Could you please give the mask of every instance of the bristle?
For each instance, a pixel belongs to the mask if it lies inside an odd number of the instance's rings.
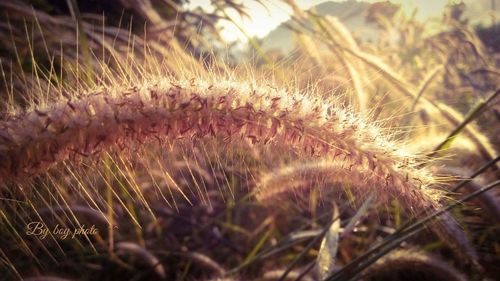
[[[430,178],[414,168],[416,159],[383,136],[377,128],[346,110],[317,98],[278,90],[273,87],[259,87],[252,84],[229,81],[183,80],[159,79],[127,89],[112,89],[91,93],[76,99],[17,115],[0,123],[0,132],[2,139],[0,154],[4,160],[0,165],[0,179],[6,182],[35,174],[60,161],[93,155],[111,147],[127,147],[157,137],[173,141],[180,138],[193,139],[209,136],[231,141],[244,138],[256,143],[267,143],[272,142],[286,144],[311,156],[329,155],[337,159],[346,159],[350,165],[369,165],[374,175],[386,182],[381,188],[397,186],[406,192],[410,197],[420,189],[427,190]],[[415,200],[415,208],[422,206]]]
[[[442,198],[443,192],[428,186],[414,186],[407,189],[401,185],[394,184],[388,185],[386,177],[382,177],[371,167],[371,163],[367,161],[358,163],[348,158],[342,159],[323,159],[316,161],[288,165],[280,169],[264,174],[256,184],[258,189],[257,198],[271,201],[281,193],[302,191],[314,187],[324,188],[326,186],[332,187],[331,183],[338,183],[339,188],[347,184],[356,192],[356,198],[361,198],[369,194],[375,194],[380,203],[387,203],[391,199],[399,200],[406,211],[417,218],[423,218],[440,205],[438,201]],[[477,263],[478,257],[474,248],[461,228],[455,221],[452,216],[447,213],[440,217],[430,226],[430,230],[455,252],[459,258]],[[411,173],[409,177],[425,182],[431,182],[432,177],[421,170],[406,167],[405,173]],[[343,187],[338,192],[344,192]],[[397,173],[394,177],[398,177]]]

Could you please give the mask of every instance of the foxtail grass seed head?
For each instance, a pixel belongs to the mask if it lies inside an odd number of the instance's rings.
[[[236,141],[245,138],[254,143],[282,143],[312,156],[330,156],[337,170],[352,170],[359,182],[365,181],[380,193],[393,194],[396,189],[411,209],[434,208],[438,205],[439,193],[430,187],[434,179],[423,168],[417,168],[418,158],[402,149],[368,121],[335,104],[307,94],[286,92],[270,86],[258,86],[252,83],[243,83],[227,80],[178,80],[159,78],[129,89],[109,88],[14,116],[0,122],[0,155],[3,160],[0,164],[0,179],[7,182],[35,174],[60,161],[94,154],[111,147],[125,148],[152,139],[159,138],[174,141],[178,139],[194,139],[208,136],[220,138],[225,141]],[[277,191],[270,189],[262,189],[258,197],[264,199]],[[338,177],[350,177],[344,171]],[[328,161],[316,164],[328,166]]]
[[[111,147],[126,148],[157,138],[172,141],[180,139],[218,138],[225,142],[249,140],[254,144],[278,143],[287,145],[299,152],[311,156],[325,156],[329,159],[302,166],[286,168],[274,174],[272,179],[263,178],[258,186],[257,198],[261,200],[272,199],[274,195],[286,191],[286,186],[275,185],[274,180],[299,172],[320,171],[334,177],[337,181],[351,183],[373,191],[381,198],[386,198],[390,195],[402,201],[411,214],[435,210],[440,206],[441,193],[432,187],[434,179],[424,168],[419,168],[420,161],[417,156],[406,151],[378,128],[352,112],[311,94],[287,92],[274,87],[214,78],[210,80],[157,78],[131,88],[109,88],[77,97],[42,108],[16,115],[0,122],[0,158],[0,181],[11,182],[40,172],[58,162],[96,154]]]

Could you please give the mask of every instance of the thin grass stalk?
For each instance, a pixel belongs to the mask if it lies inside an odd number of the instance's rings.
[[[414,223],[401,231],[391,235],[388,237],[381,243],[354,260],[337,272],[323,281],[353,280],[360,272],[389,252],[397,247],[402,242],[412,237],[424,229],[426,223],[467,201],[479,195],[500,185],[500,180],[499,180],[485,186],[478,190],[445,207]]]
[[[332,29],[339,34],[335,34],[326,27],[325,26],[321,18],[311,14],[311,16],[316,24],[324,31],[336,46],[334,47],[330,47],[330,49],[348,71],[352,86],[357,98],[357,103],[361,112],[365,113],[368,109],[369,95],[365,92],[364,87],[363,75],[364,73],[360,67],[356,67],[356,64],[349,59],[342,50],[341,46],[348,46],[342,48],[350,48],[358,50],[358,46],[350,34],[338,20],[334,18],[329,18],[327,22]]]
[[[349,183],[356,194],[363,196],[371,189],[375,189],[384,184],[385,179],[380,178],[373,174],[370,170],[363,166],[354,167],[351,165],[330,159],[321,159],[323,160],[307,163],[301,163],[297,165],[289,165],[266,174],[257,183],[259,192],[257,198],[263,200],[278,197],[281,193],[294,191],[297,192],[303,189],[318,185],[322,186],[326,184],[338,184],[333,186],[341,185],[345,183]],[[431,230],[448,246],[456,253],[458,257],[476,262],[477,258],[477,254],[475,250],[468,240],[466,236],[450,215],[448,215],[444,218],[440,218],[439,221],[431,226]],[[399,193],[386,194],[378,192],[376,194],[379,202],[387,202],[391,199],[395,198],[400,200],[405,197],[405,194]],[[427,211],[421,212],[415,212],[412,205],[403,204],[404,210],[418,218],[422,218],[428,214]]]
[[[433,152],[427,156],[431,157],[435,156],[438,152],[440,150],[450,144],[454,137],[458,134],[471,122],[484,111],[485,107],[493,100],[500,95],[500,89],[497,89],[496,91],[487,97],[484,101],[480,101],[472,110],[464,120],[450,133],[446,139],[435,148]]]
[[[488,162],[483,165],[471,174],[468,178],[464,179],[459,183],[454,186],[454,187],[449,190],[452,192],[456,192],[458,191],[469,182],[487,170],[495,165],[499,160],[500,162],[500,155],[495,157],[495,158]]]
[[[475,204],[479,205],[481,209],[480,215],[484,217],[494,221],[500,220],[500,204],[499,200],[497,196],[494,192],[485,192],[476,197]],[[457,167],[443,167],[438,170],[446,175],[451,175],[455,179],[463,179],[467,172]],[[480,181],[470,180],[463,186],[465,190],[461,193],[470,193],[480,189],[481,188]]]
[[[410,108],[410,112],[412,112],[415,110],[416,106],[420,100],[420,99],[431,83],[444,68],[442,65],[440,65],[431,70],[428,75],[424,78],[424,80],[418,90],[415,98]]]
[[[392,69],[379,59],[375,57],[360,51],[340,45],[328,32],[328,31],[321,21],[314,18],[315,22],[328,37],[327,41],[321,36],[317,35],[315,31],[310,29],[310,32],[330,46],[333,50],[338,48],[359,59],[369,66],[380,72],[383,76],[387,80],[396,87],[396,89],[408,97],[416,100],[418,95],[416,90],[401,77],[395,73]],[[422,96],[419,99],[424,106],[423,108],[434,108],[438,110],[442,116],[455,126],[459,126],[463,122],[463,118],[459,112],[448,106],[439,102],[434,102]],[[490,160],[494,158],[495,152],[488,140],[477,129],[472,126],[463,127],[465,133],[476,145],[485,159]],[[500,168],[496,167],[494,168],[498,170]]]
[[[303,258],[312,247],[324,237],[333,224],[340,220],[340,217],[338,213],[334,213],[334,217],[332,219],[322,231],[322,232],[309,242],[301,252],[301,253],[294,258],[289,264],[286,269],[283,273],[278,280],[279,281],[284,281],[288,275],[293,269],[298,262]]]
[[[450,189],[450,192],[456,192],[461,188],[478,176],[494,165],[499,161],[500,161],[500,156],[497,156],[496,158],[486,163],[471,174],[467,179],[463,179],[460,183],[456,184],[453,188]],[[392,235],[396,236],[403,232],[406,229],[412,225],[412,220],[409,220],[393,233]],[[422,213],[418,215],[415,217],[423,216],[424,214]]]
[[[396,86],[397,89],[407,96],[415,100],[417,97],[414,89],[382,62],[376,58],[360,52],[355,52],[349,49],[345,48],[345,51],[352,54],[383,74],[383,76]],[[483,157],[487,160],[493,159],[495,152],[487,138],[482,135],[474,126],[463,127],[463,132],[477,147]],[[462,115],[454,109],[442,103],[432,101],[421,95],[420,100],[423,105],[423,108],[436,108],[442,116],[452,124],[458,127],[465,121]]]

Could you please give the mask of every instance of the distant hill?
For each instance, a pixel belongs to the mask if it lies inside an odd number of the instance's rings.
[[[326,2],[311,8],[320,15],[328,15],[338,17],[344,24],[347,28],[353,32],[356,38],[363,40],[375,40],[380,32],[375,26],[368,23],[365,20],[366,13],[371,4],[367,2],[363,1],[350,0],[341,2]],[[500,0],[465,0],[466,8],[464,17],[469,19],[469,22],[474,25],[483,24],[490,25],[494,17],[498,23],[500,19]],[[272,31],[265,37],[261,39],[263,49],[267,51],[274,49],[280,50],[286,53],[290,52],[294,47],[293,32],[285,26],[293,22],[290,20],[282,24]],[[495,7],[495,11],[491,11],[492,7]],[[367,0],[373,3],[373,0]]]
[[[317,13],[321,15],[328,15],[337,17],[345,24],[347,28],[355,33],[357,37],[365,39],[374,39],[378,31],[377,31],[375,27],[370,25],[365,22],[365,14],[368,8],[371,4],[366,2],[358,1],[347,1],[343,2],[326,2],[311,8]],[[263,49],[266,50],[276,49],[288,52],[292,50],[294,45],[293,38],[293,32],[285,25],[291,24],[291,20],[281,24],[265,37],[261,39]]]

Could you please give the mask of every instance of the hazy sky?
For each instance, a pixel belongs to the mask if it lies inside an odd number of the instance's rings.
[[[243,28],[249,36],[263,37],[278,26],[282,22],[290,18],[292,11],[288,5],[279,0],[263,0],[267,9],[255,1],[251,0],[243,1],[251,18],[252,19],[241,19],[236,11],[232,10],[228,11],[229,16]],[[409,14],[416,8],[418,9],[417,18],[421,20],[425,20],[432,17],[440,17],[446,4],[461,2],[460,0],[392,0],[391,2],[401,5],[402,9],[405,13]],[[237,40],[241,42],[247,41],[243,33],[231,22],[226,21],[219,23],[222,29],[221,34],[226,40],[231,41]],[[191,0],[188,6],[189,9],[197,7],[201,7],[207,11],[214,10],[210,5],[210,0]],[[332,1],[330,0],[294,0],[301,8],[306,9],[323,2]],[[469,0],[467,4],[473,3],[476,4],[480,2],[489,2],[492,0]],[[374,0],[365,0],[365,2],[381,2]],[[500,0],[493,0],[499,3]],[[336,0],[338,3],[342,0]]]
[[[252,19],[241,19],[237,12],[233,10],[228,10],[228,14],[232,19],[243,27],[248,35],[252,36],[263,37],[276,27],[281,23],[289,19],[293,9],[282,1],[278,0],[264,0],[261,2],[265,3],[266,7],[264,7],[256,1],[248,0],[243,2],[247,8],[247,11],[251,18]],[[231,41],[239,40],[243,42],[246,41],[246,38],[233,23],[225,21],[220,24],[222,29],[221,34],[226,40]],[[210,0],[190,0],[189,9],[197,7],[201,7],[207,11],[213,10],[210,4]],[[296,0],[296,2],[301,8],[306,9],[329,0]]]

